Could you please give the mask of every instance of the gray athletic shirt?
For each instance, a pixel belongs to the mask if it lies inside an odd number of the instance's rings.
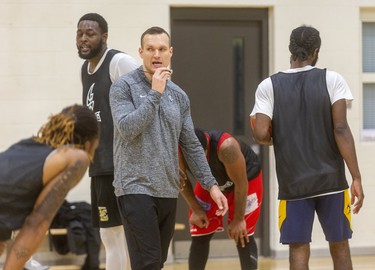
[[[195,134],[190,112],[190,103],[188,97],[184,91],[170,80],[167,81],[166,89],[163,94],[151,89],[151,83],[144,74],[142,67],[122,76],[112,84],[110,92],[110,103],[114,124],[114,184],[116,197],[128,194],[143,194],[163,198],[177,198],[179,191],[178,148],[179,144],[190,169],[194,177],[200,180],[203,187],[208,190],[217,183],[210,170],[202,147]]]

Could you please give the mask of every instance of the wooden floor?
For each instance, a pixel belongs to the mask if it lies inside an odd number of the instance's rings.
[[[205,270],[228,270],[226,269],[235,270],[240,269],[240,267],[238,259],[212,259],[208,261],[208,262]],[[260,258],[258,266],[259,270],[285,270],[289,269],[289,265],[288,260],[279,260],[267,258]],[[375,270],[375,254],[374,256],[356,257],[352,258],[354,270]],[[333,266],[330,257],[324,257],[322,258],[311,258],[309,266],[310,270],[332,270]],[[187,262],[183,262],[177,262],[173,264],[166,265],[166,266],[163,270],[188,270]]]
[[[210,259],[208,262],[205,270],[239,270],[240,267],[238,259]],[[285,270],[289,269],[289,265],[287,260],[264,258],[259,258],[259,270]],[[354,270],[375,270],[375,255],[373,256],[363,256],[365,257],[356,256],[352,258]],[[322,257],[320,258],[311,258],[310,263],[310,270],[333,270],[332,262],[330,257]],[[188,266],[186,261],[177,262],[166,264],[163,270],[188,270]],[[81,268],[78,266],[74,267],[74,266],[68,268],[65,266],[51,266],[49,270],[78,270]]]

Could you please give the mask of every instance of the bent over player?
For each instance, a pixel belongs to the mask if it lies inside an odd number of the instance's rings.
[[[263,191],[262,174],[259,160],[257,156],[249,146],[243,142],[238,140],[228,133],[213,130],[208,132],[199,129],[195,129],[196,134],[206,152],[206,156],[212,173],[217,180],[221,189],[228,200],[229,211],[228,222],[228,234],[230,238],[234,239],[236,243],[241,265],[241,269],[257,269],[257,247],[254,238],[254,234],[257,222],[259,217]],[[216,215],[216,206],[210,197],[208,192],[197,182],[193,195],[191,184],[188,180],[182,192],[191,209],[189,223],[191,224],[190,229],[192,240],[189,257],[189,269],[194,270],[204,270],[206,264],[209,252],[210,241],[216,231],[223,231],[224,227],[222,217]],[[180,153],[180,168],[184,171],[188,169],[183,161],[183,157]]]
[[[10,247],[2,270],[22,270],[26,262],[37,249],[44,238],[53,218],[63,202],[67,194],[83,177],[93,157],[98,144],[98,135],[99,130],[97,121],[93,112],[84,106],[76,105],[65,108],[59,113],[50,117],[48,122],[39,130],[37,136],[19,141],[0,154],[0,255],[2,254],[15,231],[20,230]]]

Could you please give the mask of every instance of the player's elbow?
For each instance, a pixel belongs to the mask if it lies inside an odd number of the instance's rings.
[[[268,130],[264,132],[261,130],[254,130],[253,135],[255,141],[260,144],[270,144],[271,140],[271,137],[268,131]]]
[[[345,123],[341,123],[343,124],[335,124],[333,129],[335,137],[345,137],[349,134],[351,133],[349,126]]]

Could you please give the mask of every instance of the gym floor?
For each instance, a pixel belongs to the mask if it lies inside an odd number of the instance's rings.
[[[240,269],[239,261],[236,257],[232,259],[209,259],[205,270],[221,270],[228,269],[235,270]],[[259,270],[285,270],[289,269],[289,264],[287,259],[280,259],[260,258],[258,266]],[[375,270],[375,255],[373,256],[358,256],[352,257],[353,269],[358,270]],[[317,258],[311,258],[309,270],[332,270],[333,268],[332,262],[330,257],[321,257]],[[168,264],[163,270],[187,270],[188,268],[187,261],[181,262],[176,262],[172,264]]]
[[[234,270],[239,270],[240,268],[239,262],[237,258],[232,258],[228,259],[209,259],[205,270],[225,270],[229,269]],[[259,261],[259,270],[285,270],[289,269],[288,259],[282,259],[260,258]],[[353,265],[353,269],[358,270],[375,270],[375,255],[373,256],[352,256]],[[310,270],[332,270],[333,268],[332,262],[330,257],[315,257],[310,259]],[[188,266],[187,261],[177,261],[177,262],[166,264],[163,270],[188,270]],[[69,269],[65,266],[51,266],[49,270],[77,270],[81,268],[78,266],[71,266]]]

